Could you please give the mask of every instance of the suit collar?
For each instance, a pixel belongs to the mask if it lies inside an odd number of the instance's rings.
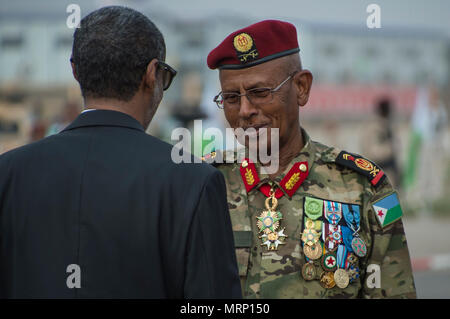
[[[130,116],[124,113],[116,111],[108,110],[92,110],[94,111],[85,112],[81,113],[70,125],[65,128],[62,132],[82,127],[103,126],[112,126],[125,127],[142,131],[143,132],[145,131],[141,124],[137,120]]]

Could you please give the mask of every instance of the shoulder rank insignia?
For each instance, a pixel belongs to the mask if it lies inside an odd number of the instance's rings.
[[[372,204],[375,214],[380,225],[383,228],[395,222],[400,219],[402,215],[402,211],[397,194],[394,192],[390,194],[377,201]]]
[[[336,158],[335,163],[342,165],[356,171],[361,174],[367,177],[373,186],[376,186],[382,183],[386,176],[382,170],[377,165],[370,161],[358,155],[346,152],[342,150]]]

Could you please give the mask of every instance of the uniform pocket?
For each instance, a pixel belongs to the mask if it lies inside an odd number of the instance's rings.
[[[236,255],[238,266],[239,272],[239,276],[245,276],[247,275],[249,259],[250,255],[250,250],[252,243],[252,231],[235,231],[233,232],[236,251]]]
[[[247,276],[249,258],[250,254],[250,248],[236,248],[236,255],[238,266],[239,272],[239,276]]]

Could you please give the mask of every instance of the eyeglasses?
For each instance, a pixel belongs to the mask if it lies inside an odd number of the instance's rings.
[[[163,62],[159,61],[158,60],[158,65],[164,70],[163,77],[163,89],[164,91],[168,89],[177,73],[177,71],[167,64]]]
[[[255,105],[262,104],[271,102],[273,98],[273,93],[277,92],[295,73],[290,75],[282,82],[278,86],[274,88],[256,88],[248,90],[245,94],[231,93],[221,92],[214,97],[214,101],[221,110],[225,107],[232,107],[240,105],[240,98],[245,95],[251,104]]]

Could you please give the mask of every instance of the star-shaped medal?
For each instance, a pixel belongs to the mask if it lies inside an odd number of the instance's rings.
[[[261,238],[263,242],[261,245],[266,245],[268,250],[277,250],[277,249],[280,244],[284,244],[284,240],[288,236],[284,234],[284,228],[278,232],[273,232],[265,233],[261,236],[259,237]]]
[[[308,228],[310,229],[305,229],[302,234],[302,241],[306,244],[310,246],[314,245],[319,239],[321,233],[319,233],[314,229]]]
[[[263,232],[264,230],[264,233],[274,232],[278,229],[279,225],[279,221],[283,218],[281,212],[277,211],[265,210],[267,211],[263,211],[257,218],[258,220],[257,222],[257,226],[259,230],[259,232]]]

